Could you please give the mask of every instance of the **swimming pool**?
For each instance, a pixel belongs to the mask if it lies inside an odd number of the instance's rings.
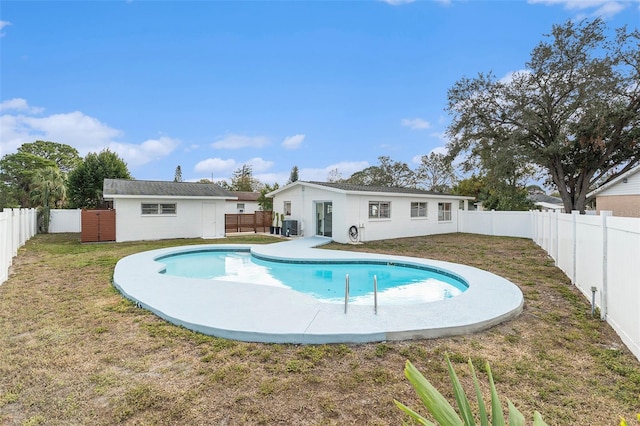
[[[423,266],[380,261],[354,262],[326,262],[316,261],[294,262],[273,261],[252,255],[250,250],[229,250],[211,249],[170,255],[157,258],[157,261],[165,265],[164,274],[181,277],[209,279],[213,281],[249,282],[271,286],[287,288],[310,295],[323,302],[334,303],[345,303],[345,277],[349,276],[349,304],[374,305],[374,278],[377,286],[377,302],[383,305],[388,304],[406,305],[437,301],[451,298],[460,294],[468,288],[467,284],[458,277],[433,270]]]
[[[523,297],[519,288],[504,278],[470,266],[419,258],[320,249],[314,248],[332,240],[322,237],[311,237],[264,245],[209,244],[152,250],[128,256],[118,262],[113,273],[113,284],[124,296],[168,321],[195,331],[219,337],[245,341],[273,343],[355,343],[430,338],[470,333],[485,329],[516,316],[522,311]],[[401,264],[418,268],[424,268],[461,279],[468,287],[465,291],[454,297],[432,302],[390,304],[379,302],[377,312],[371,303],[349,304],[346,312],[342,303],[329,303],[290,288],[266,285],[262,282],[242,282],[225,279],[214,282],[205,278],[188,278],[161,273],[166,269],[164,261],[168,256],[221,249],[235,251],[250,251],[252,255],[267,260],[285,262],[323,262],[346,263],[381,262]]]

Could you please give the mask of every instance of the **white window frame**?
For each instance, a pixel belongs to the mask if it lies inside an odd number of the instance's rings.
[[[452,220],[452,203],[450,202],[439,202],[438,205],[438,221],[441,222],[451,222]]]
[[[369,201],[368,215],[369,219],[391,219],[391,201]]]
[[[243,213],[245,209],[245,203],[237,203],[236,206],[236,208],[239,213]]]
[[[141,215],[145,216],[176,215],[177,213],[177,203],[141,203]]]
[[[412,219],[426,219],[428,216],[428,202],[424,201],[420,202],[411,202],[410,207],[410,215]]]
[[[291,216],[291,201],[284,201],[283,206],[284,215],[287,216]]]

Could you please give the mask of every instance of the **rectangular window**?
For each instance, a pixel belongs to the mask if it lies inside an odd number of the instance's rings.
[[[412,202],[411,205],[411,217],[414,218],[421,217],[426,218],[427,216],[427,203],[425,202]]]
[[[291,216],[291,202],[289,201],[285,201],[284,204],[284,215],[287,216]]]
[[[243,213],[245,208],[245,204],[243,203],[237,203],[237,210],[239,213]]]
[[[369,201],[369,218],[390,218],[390,202],[374,201]]]
[[[450,203],[438,203],[438,221],[451,221],[451,208],[452,204]]]
[[[141,206],[141,211],[143,215],[147,215],[158,214],[158,204],[147,204],[143,203]]]
[[[160,204],[160,214],[176,214],[176,205],[175,203],[172,203],[168,204]]]
[[[160,214],[169,215],[175,215],[177,210],[176,209],[176,203],[167,203],[163,204],[153,203],[141,203],[141,211],[142,215],[156,215]]]

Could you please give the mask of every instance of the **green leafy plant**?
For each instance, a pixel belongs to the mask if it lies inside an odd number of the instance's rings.
[[[456,411],[441,393],[407,360],[405,367],[405,375],[412,385],[425,406],[437,423],[434,423],[395,399],[394,401],[397,406],[421,425],[430,426],[476,426],[476,421],[471,406],[447,355],[446,357],[449,373],[453,386],[455,396],[460,415]],[[486,367],[490,383],[491,397],[491,426],[498,426],[505,425],[516,426],[525,425],[524,415],[508,400],[508,424],[505,420],[500,400],[496,390],[489,364],[487,362]],[[478,406],[478,416],[481,426],[489,426],[489,421],[488,411],[483,398],[473,364],[470,359],[468,362],[473,379]],[[547,426],[537,410],[534,414],[533,426]]]
[[[623,418],[622,417],[619,426],[629,426],[630,424],[626,422],[627,421]],[[636,416],[638,424],[640,424],[640,414],[636,414],[638,415]]]

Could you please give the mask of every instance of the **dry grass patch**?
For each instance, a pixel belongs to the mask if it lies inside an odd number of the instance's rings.
[[[329,248],[407,255],[464,263],[502,275],[520,286],[526,298],[522,316],[481,333],[444,339],[352,345],[311,346],[245,343],[206,336],[171,325],[126,300],[110,285],[113,268],[121,257],[140,251],[182,244],[199,244],[203,240],[182,240],[113,244],[80,244],[77,234],[37,235],[18,253],[10,279],[0,287],[0,424],[266,424],[400,424],[405,417],[393,404],[394,397],[413,407],[420,405],[403,373],[405,359],[411,360],[445,395],[452,396],[443,354],[448,353],[464,385],[471,390],[471,381],[463,364],[471,357],[482,377],[484,361],[490,362],[499,393],[511,399],[528,418],[537,409],[549,424],[616,424],[619,415],[631,419],[640,405],[640,365],[606,323],[591,318],[589,305],[541,249],[528,240],[456,234],[384,241],[352,246],[332,244]],[[272,237],[251,236],[209,242],[272,242]]]

